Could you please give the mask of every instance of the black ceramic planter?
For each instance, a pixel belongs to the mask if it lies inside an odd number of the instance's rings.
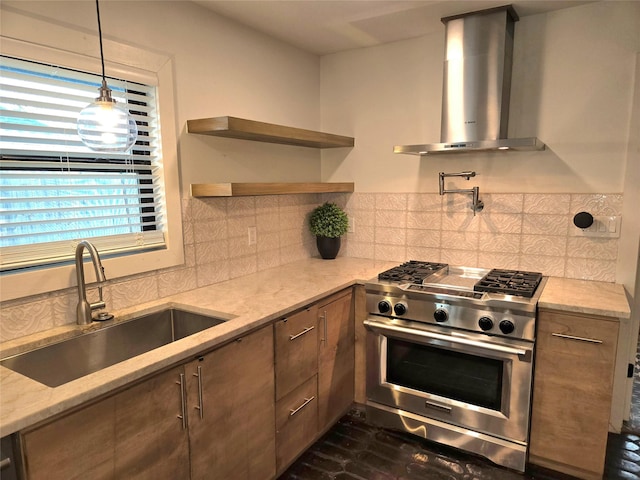
[[[341,243],[341,238],[339,237],[334,238],[321,236],[317,236],[317,247],[320,254],[323,259],[335,259],[340,249]]]

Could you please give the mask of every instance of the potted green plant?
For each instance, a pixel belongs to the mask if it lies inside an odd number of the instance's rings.
[[[327,202],[315,208],[312,212],[309,220],[311,233],[316,236],[317,247],[320,254],[323,259],[334,259],[337,255],[340,249],[341,241],[340,237],[346,233],[348,229],[348,218],[344,210],[334,203]]]

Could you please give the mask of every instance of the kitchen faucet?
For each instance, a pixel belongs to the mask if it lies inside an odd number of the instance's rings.
[[[86,240],[82,240],[77,244],[75,252],[75,264],[77,277],[78,295],[79,299],[76,312],[77,316],[77,324],[82,325],[90,324],[92,320],[91,312],[95,309],[104,308],[106,305],[103,300],[102,285],[106,280],[98,251],[93,244]],[[86,297],[86,287],[84,273],[83,254],[85,249],[89,252],[95,271],[99,294],[99,301],[94,303],[89,303]]]
[[[446,193],[472,193],[472,210],[475,217],[477,211],[481,211],[484,207],[483,201],[479,199],[479,187],[473,187],[470,189],[445,189],[444,182],[444,177],[462,177],[468,180],[472,177],[476,176],[476,171],[463,171],[465,172],[453,173],[449,173],[439,172],[439,194],[443,195]]]

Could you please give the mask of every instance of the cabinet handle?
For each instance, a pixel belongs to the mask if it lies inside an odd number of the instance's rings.
[[[326,342],[328,334],[327,333],[327,312],[328,311],[324,310],[322,315],[323,323],[323,338],[321,338],[321,342]]]
[[[304,329],[304,330],[299,333],[295,335],[290,335],[290,341],[294,340],[307,333],[311,331],[316,327],[313,326],[311,326]]]
[[[294,416],[296,414],[311,402],[315,399],[315,396],[311,396],[310,398],[305,398],[305,401],[298,407],[292,410],[290,410],[290,416]]]
[[[192,375],[198,378],[198,397],[199,405],[195,407],[199,412],[200,419],[203,419],[203,395],[202,374],[202,367],[198,365],[197,372]]]
[[[566,339],[579,341],[596,344],[602,344],[603,342],[602,340],[580,337],[562,334],[557,333],[553,333],[550,335],[557,337]]]
[[[3,459],[0,462],[0,470],[4,470],[10,467],[11,465],[11,458],[8,457]]]
[[[183,430],[186,429],[186,412],[185,389],[185,374],[179,374],[180,380],[175,383],[180,386],[181,400],[181,414],[176,417],[182,420],[182,426]]]

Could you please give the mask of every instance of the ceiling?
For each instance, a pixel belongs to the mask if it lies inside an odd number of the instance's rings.
[[[485,0],[449,0],[441,1],[419,0],[193,0],[198,4],[221,15],[309,52],[321,55],[357,48],[377,45],[420,36],[435,32],[444,32],[439,18],[504,5],[509,2]],[[517,0],[511,2],[520,17],[581,5],[593,1],[565,0]]]

